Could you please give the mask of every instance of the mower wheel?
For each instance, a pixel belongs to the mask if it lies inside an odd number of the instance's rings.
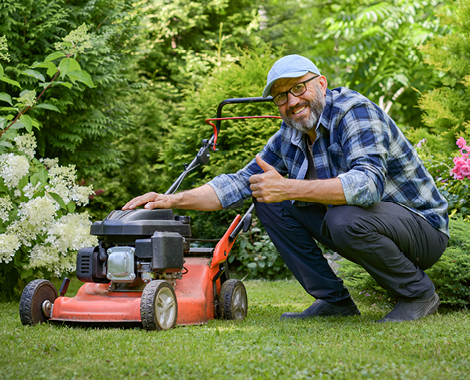
[[[56,289],[53,284],[49,281],[41,279],[37,279],[30,282],[24,289],[21,296],[19,309],[20,319],[23,325],[33,325],[47,322],[52,315],[52,307],[54,302],[58,295]]]
[[[241,280],[231,279],[224,282],[221,288],[219,305],[220,315],[221,318],[229,320],[242,320],[247,316],[248,303],[246,290]]]
[[[140,309],[142,322],[144,330],[166,330],[172,328],[176,325],[178,308],[175,292],[172,285],[168,282],[163,280],[155,280],[148,283],[145,287],[142,293]]]

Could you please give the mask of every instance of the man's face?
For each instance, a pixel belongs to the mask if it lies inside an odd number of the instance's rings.
[[[325,99],[326,83],[326,79],[321,76],[306,83],[306,92],[298,97],[289,93],[287,102],[281,106],[278,106],[281,116],[284,122],[291,127],[305,133],[315,129],[326,103]],[[288,91],[295,85],[308,79],[314,76],[311,72],[304,76],[297,78],[286,78],[277,80],[272,87],[271,92],[273,97],[283,92]]]

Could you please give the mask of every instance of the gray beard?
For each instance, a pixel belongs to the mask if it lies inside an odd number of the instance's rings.
[[[310,107],[311,112],[307,120],[302,122],[296,121],[291,118],[292,109],[289,109],[285,116],[282,117],[283,121],[289,126],[303,133],[307,133],[313,129],[315,129],[318,123],[322,113],[325,107],[326,103],[325,97],[322,95],[317,86],[317,93],[315,98],[310,102],[306,102]],[[303,106],[304,104],[299,106]]]

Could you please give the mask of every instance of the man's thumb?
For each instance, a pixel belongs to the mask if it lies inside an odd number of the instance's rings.
[[[262,168],[264,172],[275,169],[270,165],[263,160],[259,154],[257,155],[256,156],[256,161],[258,165]]]

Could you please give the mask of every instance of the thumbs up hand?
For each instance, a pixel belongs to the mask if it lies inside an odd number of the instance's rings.
[[[287,199],[287,195],[284,189],[286,179],[278,173],[276,169],[267,163],[257,154],[256,159],[257,164],[263,169],[264,173],[252,175],[249,180],[250,184],[250,188],[252,191],[252,195],[260,202],[271,203],[276,202],[280,202]]]

